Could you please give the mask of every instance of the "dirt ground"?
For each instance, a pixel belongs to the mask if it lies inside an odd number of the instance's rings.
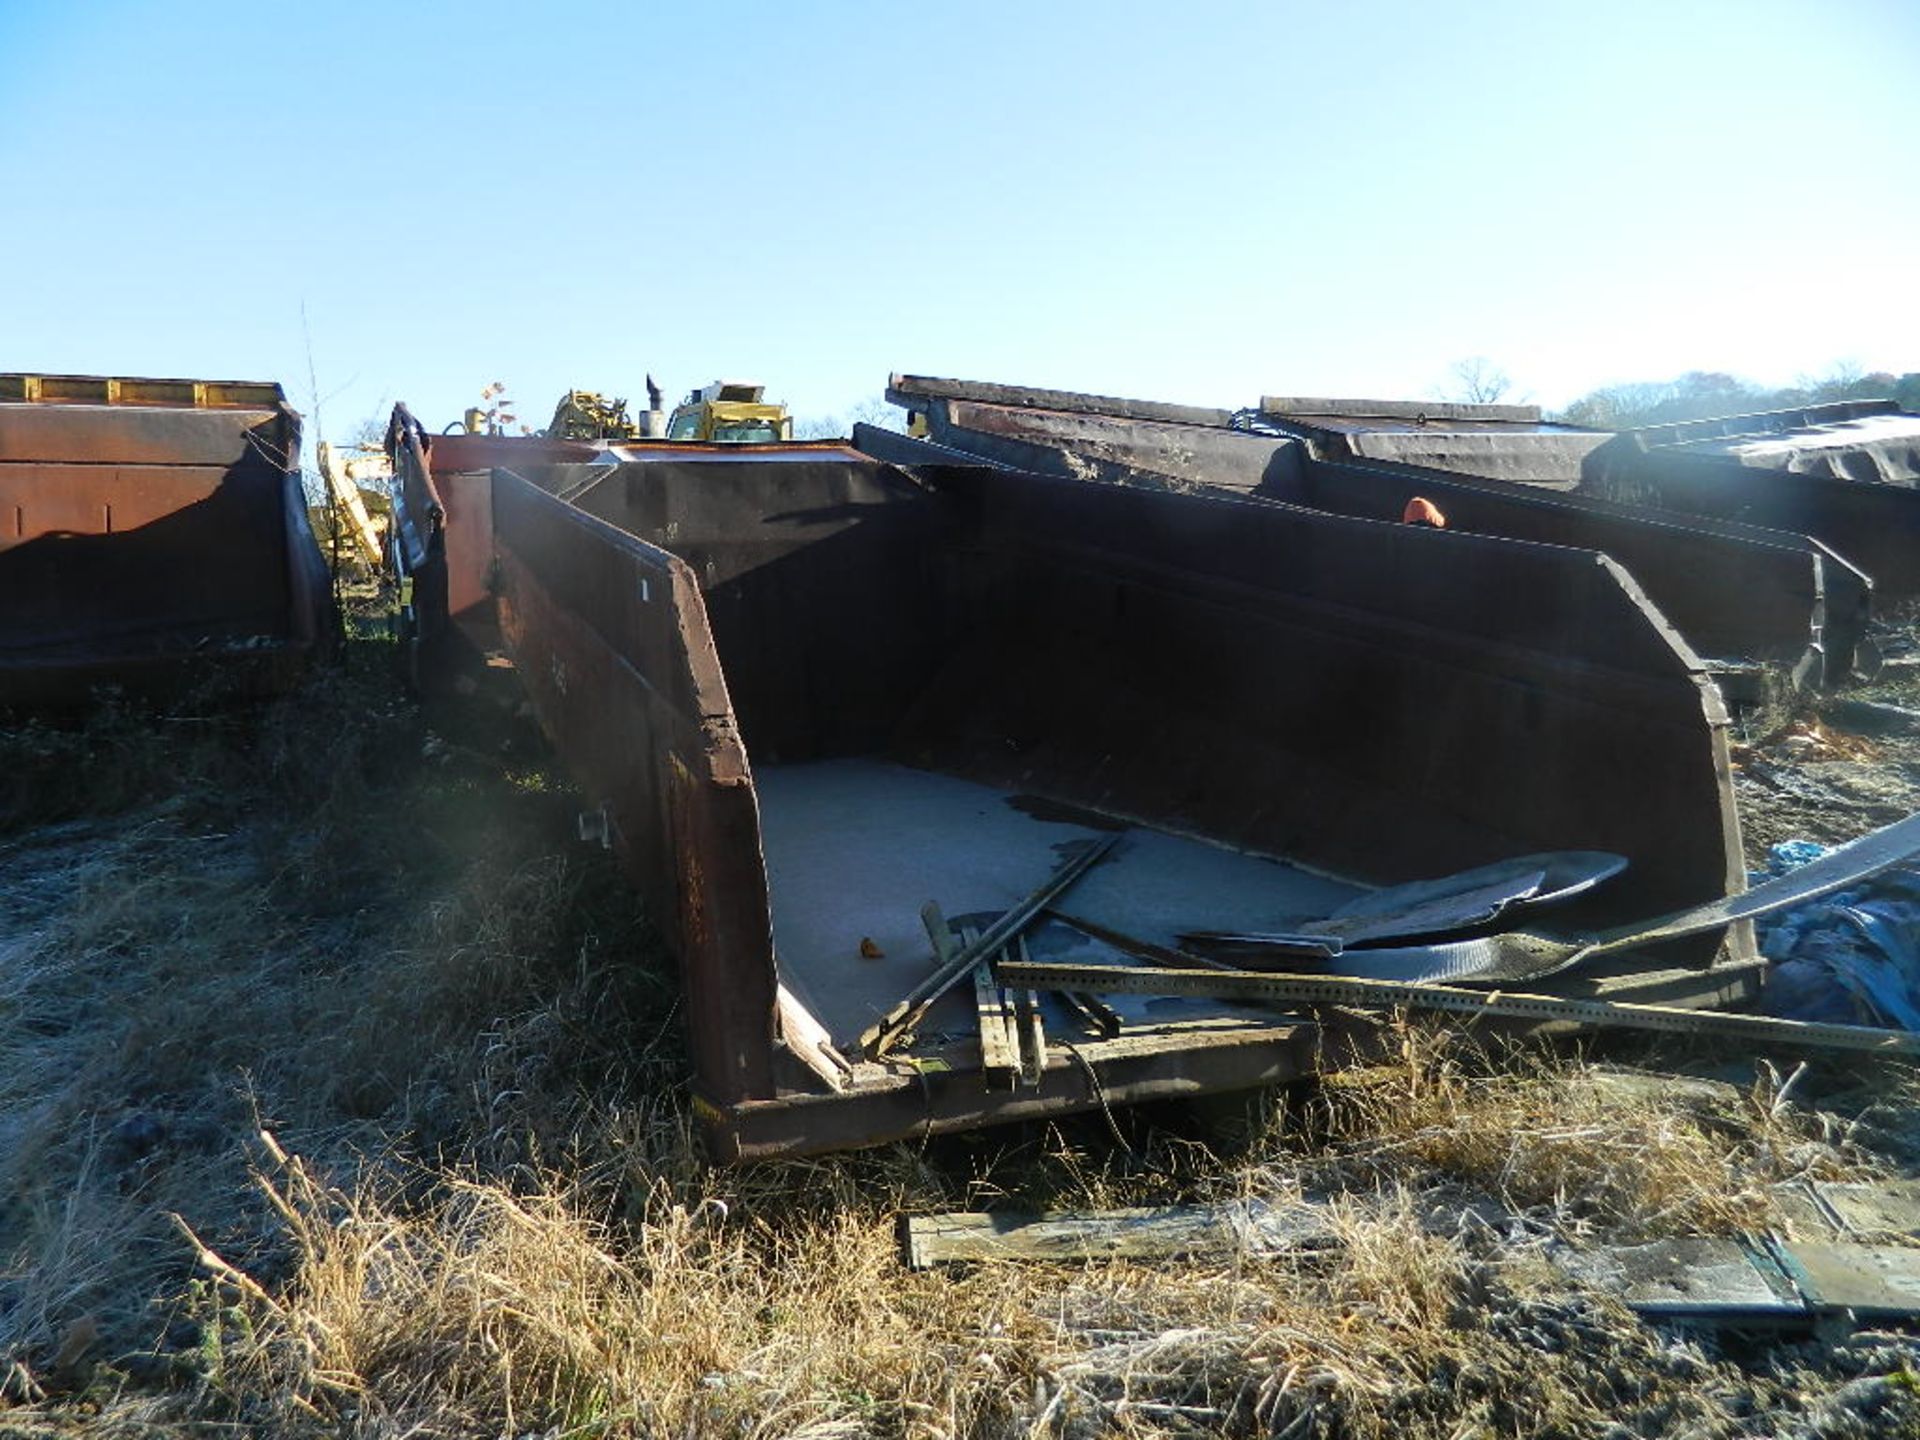
[[[574,838],[575,803],[525,718],[482,697],[426,709],[408,698],[376,616],[363,614],[340,662],[264,710],[199,699],[151,711],[120,703],[71,726],[18,722],[0,737],[0,1435],[1035,1436],[1234,1434],[1325,1437],[1920,1435],[1920,1337],[1892,1328],[1845,1334],[1694,1332],[1650,1325],[1546,1266],[1544,1247],[1788,1227],[1782,1184],[1920,1174],[1915,1075],[1905,1066],[1820,1060],[1785,1093],[1792,1064],[1699,1047],[1484,1053],[1444,1027],[1385,1022],[1393,1061],[1234,1107],[1160,1107],[730,1173],[707,1169],[693,1137],[672,976],[639,906],[601,851]],[[1339,1243],[1271,1260],[905,1270],[895,1240],[900,1215],[963,1208],[1055,1208],[1334,1195]],[[1757,716],[1735,755],[1750,857],[1780,838],[1842,839],[1920,808],[1920,736],[1847,723],[1832,704]],[[1915,705],[1920,683],[1897,666],[1857,697]],[[1497,1218],[1437,1232],[1416,1221],[1441,1199]]]

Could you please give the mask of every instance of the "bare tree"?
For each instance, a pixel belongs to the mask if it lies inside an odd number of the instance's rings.
[[[1459,402],[1485,404],[1498,402],[1512,390],[1512,382],[1507,373],[1484,356],[1472,356],[1454,362],[1450,369],[1452,381],[1441,398]]]
[[[855,425],[863,423],[877,428],[905,433],[904,413],[877,394],[861,400],[844,412],[832,415],[796,417],[793,428],[795,439],[820,439],[850,437]]]
[[[377,448],[385,442],[392,405],[383,397],[374,410],[353,427],[346,441],[348,447]]]
[[[836,415],[815,415],[811,416],[798,416],[794,418],[792,429],[793,438],[797,440],[815,440],[839,438],[845,434],[840,417]]]

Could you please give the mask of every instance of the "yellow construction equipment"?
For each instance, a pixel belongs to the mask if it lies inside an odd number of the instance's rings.
[[[763,385],[738,381],[716,381],[692,392],[673,412],[667,425],[667,440],[701,441],[724,444],[785,441],[792,439],[792,419],[785,405],[765,403]]]
[[[557,405],[552,419],[545,433],[548,438],[575,440],[630,440],[642,437],[643,429],[630,415],[625,398],[609,398],[596,392],[571,389]]]

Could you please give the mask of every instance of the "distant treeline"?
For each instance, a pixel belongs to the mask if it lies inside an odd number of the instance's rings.
[[[1770,390],[1721,372],[1692,371],[1669,381],[1628,383],[1600,388],[1572,402],[1554,418],[1609,431],[1670,422],[1792,408],[1849,399],[1893,399],[1905,409],[1920,411],[1920,371],[1896,375],[1889,372],[1868,373],[1842,366],[1819,379],[1805,379],[1793,386]]]

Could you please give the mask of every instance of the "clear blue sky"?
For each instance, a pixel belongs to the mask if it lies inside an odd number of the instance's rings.
[[[1262,393],[1429,395],[1461,356],[1487,355],[1548,405],[1606,383],[1718,367],[1773,385],[1844,360],[1872,369],[1920,370],[1920,2],[1274,3],[770,4],[204,3],[200,0],[0,0],[0,369],[278,378],[311,411],[305,322],[327,430],[336,436],[396,398],[441,424],[498,378],[537,425],[569,384],[638,396],[650,369],[673,395],[721,374],[760,378],[802,413],[834,413],[878,392],[893,369],[1206,403],[1246,404]]]

